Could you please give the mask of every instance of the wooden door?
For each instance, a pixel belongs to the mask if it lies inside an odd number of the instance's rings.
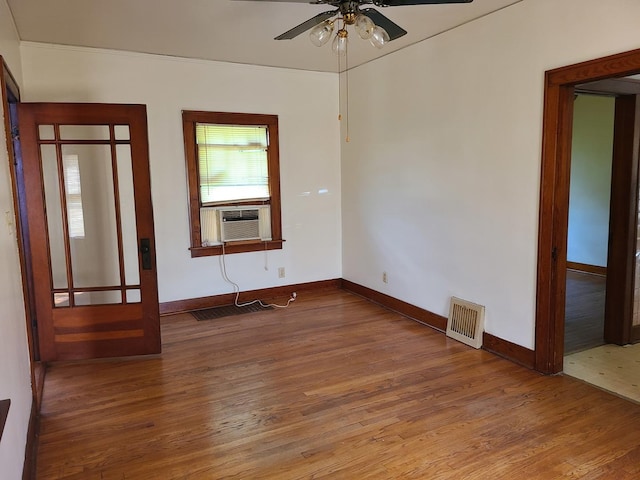
[[[36,319],[40,358],[45,361],[150,354],[160,352],[159,313],[149,171],[146,107],[141,105],[81,104],[41,104],[19,104],[18,113],[25,187],[25,196],[34,284]]]
[[[635,281],[638,209],[638,155],[640,124],[640,103],[637,95],[623,95],[616,97],[612,170],[612,178],[607,273],[604,338],[606,342],[624,345],[631,342]]]

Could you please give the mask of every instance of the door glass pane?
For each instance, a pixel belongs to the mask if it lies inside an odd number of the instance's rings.
[[[115,125],[114,128],[115,139],[118,140],[129,140],[130,138],[129,126],[127,125]]]
[[[59,178],[55,145],[41,145],[42,170],[48,231],[52,278],[53,288],[67,288],[68,286],[64,237]]]
[[[110,136],[109,127],[106,125],[62,125],[59,127],[60,131],[60,138],[63,140],[109,140]]]
[[[81,206],[84,229],[83,235],[72,236],[70,231],[70,245],[74,288],[83,287],[116,286],[120,284],[119,256],[111,158],[110,145],[62,145],[63,158],[77,157],[78,175],[80,180]]]
[[[69,293],[55,293],[54,296],[54,306],[57,307],[68,307],[69,305]]]
[[[122,303],[122,295],[120,291],[94,291],[92,292],[78,292],[74,293],[74,303],[78,306],[92,305],[107,304],[115,304]]]
[[[141,302],[141,294],[140,289],[132,289],[126,291],[126,297],[127,303],[137,303]]]
[[[138,253],[138,243],[136,227],[135,206],[131,153],[130,145],[116,145],[119,196],[121,215],[122,236],[125,278],[125,285],[136,285],[140,284]]]
[[[53,125],[39,125],[38,129],[39,131],[39,138],[42,140],[54,140],[55,138],[54,128]]]

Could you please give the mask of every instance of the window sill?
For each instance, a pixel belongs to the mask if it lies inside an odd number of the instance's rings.
[[[268,241],[255,241],[233,242],[229,242],[224,245],[224,254],[231,254],[281,249],[285,240],[272,240]],[[217,246],[195,247],[191,247],[190,250],[192,258],[210,256],[222,255],[223,251],[222,245],[215,245]]]

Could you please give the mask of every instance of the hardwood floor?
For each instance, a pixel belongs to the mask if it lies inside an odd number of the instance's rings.
[[[163,354],[152,358],[56,364],[48,370],[44,391],[37,467],[38,479],[100,480],[147,479],[403,479],[555,479],[559,478],[640,479],[640,407],[566,376],[545,377],[482,350],[475,350],[429,328],[340,290],[303,295],[289,308],[199,322],[186,313],[162,319]]]
[[[567,355],[599,346],[604,344],[604,316],[606,285],[606,277],[567,269],[564,354]]]

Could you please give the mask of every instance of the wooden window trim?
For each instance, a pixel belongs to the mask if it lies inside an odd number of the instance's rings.
[[[280,187],[279,148],[279,140],[278,119],[277,115],[218,112],[196,111],[182,111],[182,118],[188,189],[191,245],[190,250],[192,259],[197,257],[268,250],[281,249],[284,241],[282,237]],[[200,198],[198,172],[198,161],[196,147],[196,123],[244,125],[264,125],[268,127],[268,134],[269,146],[267,156],[267,160],[269,180],[270,201],[261,203],[268,203],[271,208],[271,228],[272,240],[266,241],[253,241],[229,242],[224,245],[202,246],[201,237],[200,212],[201,205]],[[228,205],[240,205],[248,202],[229,202]]]

